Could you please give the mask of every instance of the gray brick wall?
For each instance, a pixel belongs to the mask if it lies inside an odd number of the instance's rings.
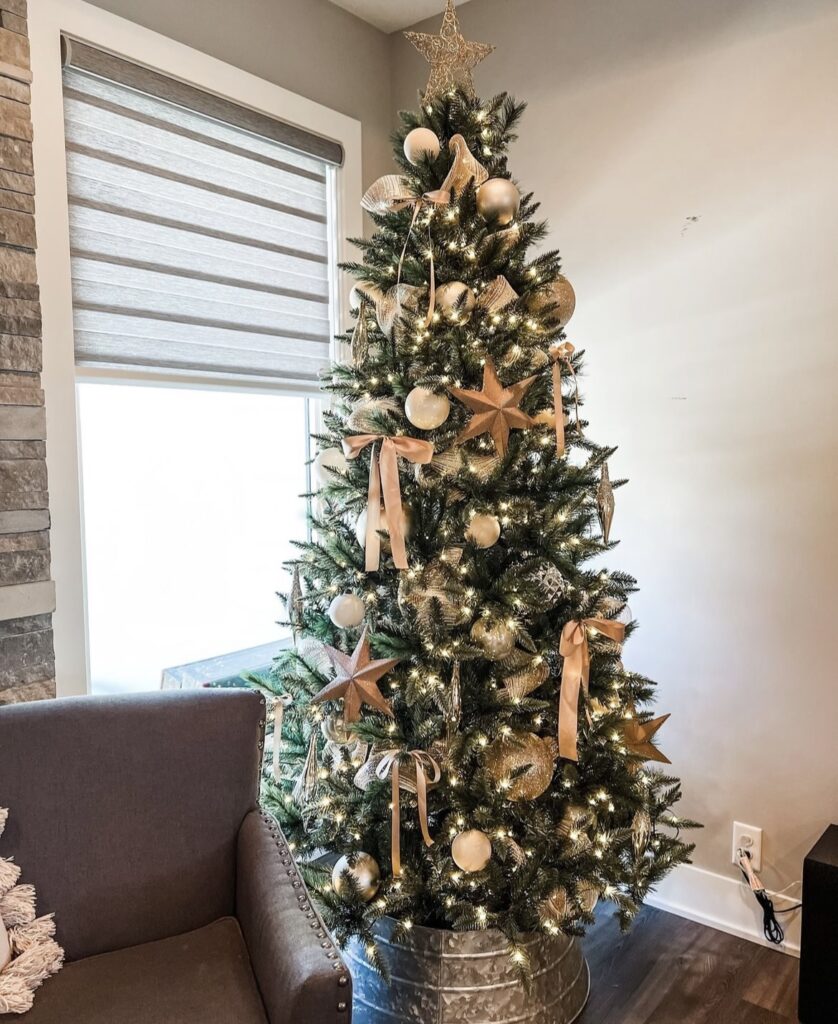
[[[45,449],[46,429],[43,391],[40,386],[41,356],[41,319],[35,260],[34,189],[30,103],[30,74],[26,0],[0,0],[0,704],[54,696],[55,688],[51,613],[54,609],[54,586],[50,579],[49,510]]]

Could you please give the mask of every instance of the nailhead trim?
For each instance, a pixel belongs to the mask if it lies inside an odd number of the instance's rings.
[[[297,895],[298,906],[309,922],[310,928],[316,932],[316,937],[323,940],[320,944],[334,972],[340,972],[337,982],[339,988],[345,988],[349,983],[349,977],[346,968],[332,942],[327,936],[325,925],[314,909],[305,891]],[[279,854],[279,862],[286,869],[286,874],[291,880],[292,889],[304,888],[289,850],[276,820],[261,808],[261,817],[271,838],[275,840],[275,845]],[[336,1003],[336,1012],[345,1014],[349,1004],[343,999]],[[264,705],[265,700],[264,695],[259,695]],[[259,745],[261,751],[263,745],[261,741]]]

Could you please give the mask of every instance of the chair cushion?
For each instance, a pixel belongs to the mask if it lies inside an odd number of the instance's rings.
[[[0,1021],[19,1021],[24,1024],[232,1024],[269,1024],[252,971],[247,949],[236,919],[227,917],[194,931],[69,963],[35,993],[34,1008],[21,1018],[0,1014]]]

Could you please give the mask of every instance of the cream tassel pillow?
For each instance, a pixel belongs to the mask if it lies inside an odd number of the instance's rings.
[[[63,964],[64,952],[53,938],[55,928],[52,914],[36,919],[35,906],[35,890],[33,886],[17,884],[21,869],[11,861],[0,857],[0,1013],[25,1013],[33,1006],[34,992],[46,978],[57,972]],[[0,807],[0,837],[3,832],[9,811]]]

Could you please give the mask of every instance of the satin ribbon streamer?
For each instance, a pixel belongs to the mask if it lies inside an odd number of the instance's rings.
[[[377,434],[362,434],[344,438],[342,444],[347,459],[356,459],[365,447],[380,441],[381,446],[378,458],[374,448],[370,460],[365,546],[365,571],[378,571],[380,564],[380,514],[382,495],[386,514],[394,563],[397,569],[408,569],[403,528],[402,504],[398,465],[398,455],[413,463],[426,464],[432,460],[434,450],[431,442],[407,436],[388,436]]]
[[[410,225],[399,259],[396,286],[401,282],[401,276],[408,243],[419,215],[424,204],[435,205],[446,205],[450,202],[451,196],[450,192],[440,189],[424,193],[417,197],[412,197],[400,206],[413,205],[414,209]],[[428,222],[428,237],[430,257],[430,278],[428,311],[425,318],[424,324],[425,328],[431,323],[435,302],[435,270],[430,222]]]
[[[573,761],[578,761],[577,746],[579,690],[581,685],[587,695],[590,675],[590,654],[588,642],[588,630],[592,629],[602,633],[617,642],[623,642],[626,626],[618,621],[599,618],[586,618],[579,620],[570,620],[563,628],[558,652],[564,659],[562,673],[558,723],[559,756]]]
[[[565,453],[564,413],[562,401],[561,382],[561,363],[565,362],[574,381],[574,396],[577,433],[580,429],[579,424],[578,385],[571,358],[575,348],[570,342],[566,341],[550,347],[549,353],[552,363],[552,374],[557,452],[560,456]]]
[[[383,780],[390,774],[392,793],[391,848],[392,870],[394,877],[399,877],[401,873],[400,838],[400,763],[413,761],[415,765],[418,812],[420,827],[425,845],[431,847],[434,841],[429,834],[427,811],[427,785],[439,782],[441,777],[441,769],[436,760],[425,751],[416,750],[408,752],[396,749],[384,751],[376,769],[376,775]]]

